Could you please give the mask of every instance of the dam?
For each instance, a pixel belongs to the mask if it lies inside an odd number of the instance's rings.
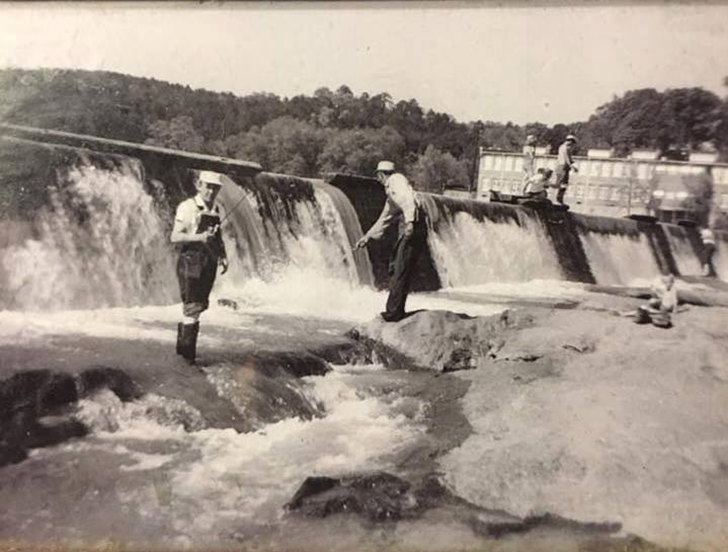
[[[695,228],[418,194],[429,223],[427,250],[420,260],[408,309],[419,314],[401,325],[412,348],[427,349],[417,320],[448,320],[455,325],[479,324],[502,332],[484,336],[488,358],[462,376],[408,366],[401,357],[352,337],[352,329],[370,325],[386,299],[388,260],[395,233],[359,252],[351,247],[377,219],[386,198],[380,184],[372,178],[337,173],[313,179],[267,172],[254,163],[65,133],[0,125],[0,355],[0,387],[0,438],[1,502],[14,505],[0,515],[0,542],[23,541],[36,548],[59,542],[71,547],[124,545],[130,548],[203,549],[218,547],[262,549],[321,549],[335,541],[341,550],[367,542],[382,549],[422,548],[436,528],[435,550],[462,543],[481,548],[484,539],[542,531],[561,539],[615,538],[615,551],[632,532],[671,545],[721,537],[723,448],[721,341],[711,318],[695,309],[676,330],[693,348],[653,327],[640,327],[604,312],[632,304],[610,296],[580,312],[574,308],[589,286],[643,286],[666,272],[687,277],[700,273],[700,241]],[[175,326],[181,315],[170,235],[175,205],[193,193],[195,169],[224,174],[219,200],[230,214],[222,231],[232,266],[216,283],[213,306],[202,316],[201,370],[178,363],[174,353]],[[336,517],[309,527],[287,511],[304,484],[323,485],[367,473],[370,487],[389,480],[379,470],[413,482],[411,490],[395,478],[398,500],[386,494],[376,505],[398,503],[410,518],[358,525]],[[715,264],[721,281],[728,278],[726,235],[720,232]],[[538,325],[516,326],[528,302],[543,305]],[[664,516],[663,493],[672,493],[669,514]],[[469,341],[456,334],[460,359]]]

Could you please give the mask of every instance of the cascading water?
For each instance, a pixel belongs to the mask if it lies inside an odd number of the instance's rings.
[[[648,241],[644,235],[611,234],[595,232],[587,232],[580,235],[584,249],[597,282],[606,285],[626,285],[643,283],[656,278],[662,273],[653,255]]]
[[[363,233],[354,209],[341,191],[321,181],[278,175],[266,174],[258,177],[264,185],[253,189],[227,184],[219,196],[222,203],[230,212],[230,230],[225,233],[231,265],[230,274],[218,280],[217,292],[237,298],[249,305],[287,305],[295,310],[295,305],[301,306],[304,310],[313,303],[330,302],[337,292],[348,295],[373,281],[371,265],[365,251],[353,251],[352,246]],[[278,195],[274,187],[283,185],[298,187],[298,198]]]
[[[151,193],[145,184],[142,164],[138,160],[121,156],[111,156],[100,161],[87,159],[58,169],[49,183],[49,201],[28,224],[32,231],[22,233],[22,239],[4,240],[0,263],[0,308],[28,310],[57,310],[175,303],[178,299],[175,269],[175,250],[168,241],[173,212],[155,196],[165,197],[164,188]],[[228,180],[219,198],[231,212],[225,231],[231,262],[231,274],[218,280],[218,287],[230,292],[254,282],[272,284],[296,280],[309,285],[319,279],[337,282],[353,287],[372,282],[371,268],[366,252],[352,252],[352,246],[362,233],[353,208],[342,192],[320,181],[264,174],[249,187]]]
[[[0,294],[0,307],[7,308],[37,310],[139,305],[171,302],[175,296],[174,289],[164,283],[174,280],[173,258],[169,249],[167,231],[159,207],[144,187],[142,166],[138,161],[128,158],[118,158],[115,168],[102,168],[86,162],[60,170],[55,181],[49,183],[50,205],[41,209],[33,222],[36,235],[20,243],[8,245],[0,254],[3,284]]]
[[[689,240],[686,229],[680,226],[662,224],[662,229],[667,238],[678,269],[681,275],[696,275],[701,274],[702,268],[700,260],[696,254]]]
[[[522,210],[513,210],[514,217],[495,221],[490,220],[487,216],[480,217],[464,202],[452,202],[452,209],[449,203],[439,206],[431,195],[421,194],[420,198],[435,230],[429,234],[429,244],[437,270],[444,287],[457,287],[496,282],[521,282],[533,279],[563,279],[563,274],[556,255],[540,220]]]

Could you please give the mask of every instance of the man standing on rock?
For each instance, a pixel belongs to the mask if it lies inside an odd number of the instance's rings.
[[[214,202],[222,186],[221,175],[210,171],[199,171],[196,183],[197,194],[193,197],[181,202],[177,209],[171,237],[171,242],[179,245],[179,256],[177,266],[177,273],[183,307],[183,321],[178,324],[177,353],[185,358],[189,363],[194,364],[195,360],[200,314],[209,307],[209,295],[215,280],[218,264],[222,267],[223,274],[227,271],[228,263],[220,229],[221,220],[219,207]]]
[[[420,205],[413,189],[404,175],[395,172],[394,164],[389,161],[380,161],[377,167],[376,177],[386,190],[386,202],[378,220],[356,244],[355,249],[363,248],[371,240],[380,239],[391,224],[398,220],[400,227],[399,236],[392,253],[389,265],[389,294],[385,312],[381,313],[382,319],[388,322],[397,322],[405,316],[405,305],[418,259],[426,242],[427,228],[425,213]]]
[[[564,198],[569,182],[569,175],[570,171],[579,172],[573,160],[572,153],[577,141],[575,135],[569,134],[559,148],[558,152],[556,170],[556,182],[555,184],[558,189],[557,196],[557,202],[564,205]]]

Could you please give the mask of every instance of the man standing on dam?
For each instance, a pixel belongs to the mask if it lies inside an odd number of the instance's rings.
[[[376,177],[385,188],[386,200],[383,210],[377,221],[355,245],[356,249],[363,248],[371,240],[380,239],[392,223],[399,222],[399,236],[392,252],[389,265],[389,293],[385,312],[381,312],[382,319],[388,322],[397,322],[405,316],[405,305],[418,259],[426,242],[427,226],[424,209],[420,205],[413,189],[405,176],[395,172],[395,165],[390,161],[380,161],[376,170]]]
[[[227,271],[228,263],[220,227],[221,222],[219,206],[214,203],[222,185],[221,175],[211,171],[199,171],[196,182],[197,195],[180,203],[177,209],[170,242],[179,245],[179,256],[177,266],[177,273],[183,307],[183,321],[178,324],[177,353],[186,359],[189,363],[194,364],[196,356],[196,347],[199,330],[199,316],[209,307],[209,296],[216,278],[217,267],[221,265],[223,274]]]
[[[558,203],[564,204],[564,198],[569,182],[569,175],[570,171],[579,172],[573,160],[572,153],[577,140],[573,134],[568,134],[558,150],[556,169],[556,180],[555,185],[558,189],[557,196]]]

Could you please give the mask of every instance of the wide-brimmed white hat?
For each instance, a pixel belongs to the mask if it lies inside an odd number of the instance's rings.
[[[395,166],[393,162],[389,161],[380,161],[377,166],[376,172],[394,172],[395,170]]]
[[[222,176],[221,174],[211,171],[205,170],[199,171],[198,179],[200,182],[204,182],[210,184],[221,186],[223,185]]]

